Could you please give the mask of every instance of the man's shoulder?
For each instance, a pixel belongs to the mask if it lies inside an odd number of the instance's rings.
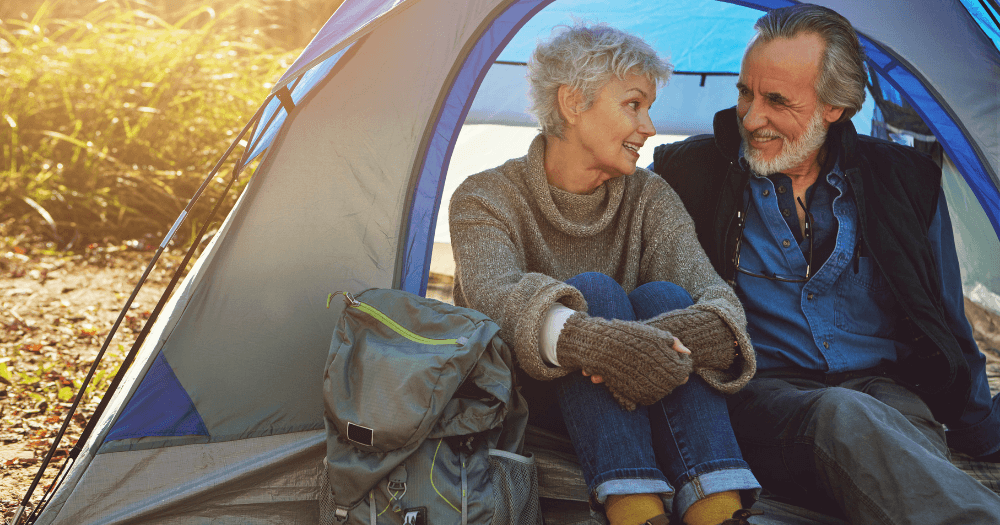
[[[866,203],[886,205],[894,199],[898,202],[912,206],[923,222],[929,224],[937,207],[938,197],[941,187],[941,169],[930,156],[911,147],[867,136],[858,136],[855,154],[864,160],[858,164],[861,168],[859,173],[861,180],[856,181],[865,188]]]
[[[678,142],[658,146],[654,151],[654,159],[652,170],[659,175],[687,202],[691,199],[699,199],[705,197],[711,188],[718,188],[726,174],[730,161],[717,146],[714,135],[697,135]]]
[[[702,134],[689,137],[681,141],[657,146],[654,150],[654,168],[661,166],[667,166],[674,163],[689,163],[697,161],[705,161],[721,155],[716,145],[714,135],[708,134]]]
[[[858,135],[857,144],[857,153],[875,167],[883,167],[878,171],[882,174],[899,173],[903,170],[910,170],[923,174],[934,176],[939,176],[940,169],[930,156],[911,147],[878,138],[865,135]]]

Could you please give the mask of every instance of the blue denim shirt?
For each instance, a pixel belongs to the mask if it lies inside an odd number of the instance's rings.
[[[807,207],[812,214],[813,244],[812,278],[806,283],[785,283],[736,273],[736,291],[744,305],[749,322],[748,331],[757,352],[759,370],[794,366],[829,373],[863,370],[903,357],[912,350],[897,337],[897,321],[903,314],[882,273],[864,252],[857,239],[858,214],[851,189],[837,163],[809,189]],[[985,373],[985,359],[977,348],[970,325],[965,316],[959,266],[947,206],[942,191],[928,235],[939,271],[947,323],[966,352],[973,380],[973,392],[961,420],[962,427],[949,430],[949,439],[974,440],[995,449],[1000,443],[1000,397],[992,401]],[[748,206],[744,236],[740,251],[740,266],[756,273],[794,277],[805,277],[809,242],[798,233],[798,220],[789,177],[781,175],[770,178],[751,177],[743,199]],[[781,308],[774,305],[798,304],[802,308]]]
[[[857,237],[857,211],[850,187],[837,165],[810,189],[808,207],[813,216],[813,259],[811,280],[803,283],[787,283],[736,273],[736,289],[750,320],[748,332],[758,353],[758,367],[763,370],[790,367],[833,373],[861,370],[877,366],[884,360],[893,361],[909,349],[895,340],[896,320],[902,317],[900,308],[880,271],[868,257],[856,257]],[[805,277],[808,260],[808,241],[799,234],[798,218],[789,177],[781,176],[772,178],[751,177],[744,198],[749,203],[740,255],[740,266],[753,272],[788,277]],[[801,308],[773,308],[777,304],[799,304]],[[830,254],[823,262],[816,254],[824,251]]]

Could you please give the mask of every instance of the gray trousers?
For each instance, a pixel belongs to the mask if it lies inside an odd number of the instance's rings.
[[[856,525],[883,524],[1000,524],[1000,497],[950,463],[943,426],[935,421],[928,407],[915,393],[884,376],[849,374],[828,375],[762,372],[729,400],[730,416],[743,456],[766,491],[788,502],[842,518]]]

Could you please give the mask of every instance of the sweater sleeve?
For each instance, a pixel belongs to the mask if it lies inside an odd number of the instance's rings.
[[[676,336],[691,349],[695,360],[695,371],[709,384],[721,392],[732,393],[743,387],[756,372],[755,354],[746,330],[747,322],[744,311],[733,289],[723,281],[715,271],[697,238],[693,222],[677,194],[660,177],[651,179],[648,191],[652,193],[643,220],[646,226],[644,242],[648,248],[641,264],[640,273],[642,282],[665,281],[679,285],[689,293],[694,304],[685,311],[668,312],[647,322]]]
[[[450,232],[456,267],[455,302],[459,305],[475,309],[491,317],[501,327],[500,337],[510,345],[520,366],[532,377],[542,380],[549,380],[564,376],[573,370],[546,364],[539,354],[540,329],[550,306],[558,302],[576,311],[586,311],[586,301],[577,289],[556,279],[540,273],[525,271],[525,256],[518,238],[516,220],[508,211],[514,206],[496,198],[504,193],[491,188],[485,191],[490,184],[481,176],[473,176],[463,182],[453,195],[449,209]]]

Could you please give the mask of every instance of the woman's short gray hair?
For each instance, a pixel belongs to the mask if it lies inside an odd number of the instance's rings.
[[[867,77],[865,62],[865,54],[855,31],[848,20],[829,8],[808,4],[797,4],[792,6],[772,10],[758,20],[754,26],[758,33],[748,46],[748,50],[758,43],[766,43],[778,38],[792,39],[802,33],[816,33],[826,44],[816,85],[817,94],[821,102],[845,109],[838,122],[846,121],[859,111],[864,101]]]
[[[584,111],[591,106],[600,91],[614,75],[622,80],[629,74],[644,75],[657,86],[665,84],[669,79],[673,67],[667,61],[659,57],[654,49],[640,38],[604,24],[592,24],[578,23],[572,26],[558,26],[550,39],[539,43],[528,61],[527,74],[529,84],[530,110],[538,121],[544,134],[563,138],[565,121],[559,110],[558,89],[563,84],[578,91],[583,95]]]

